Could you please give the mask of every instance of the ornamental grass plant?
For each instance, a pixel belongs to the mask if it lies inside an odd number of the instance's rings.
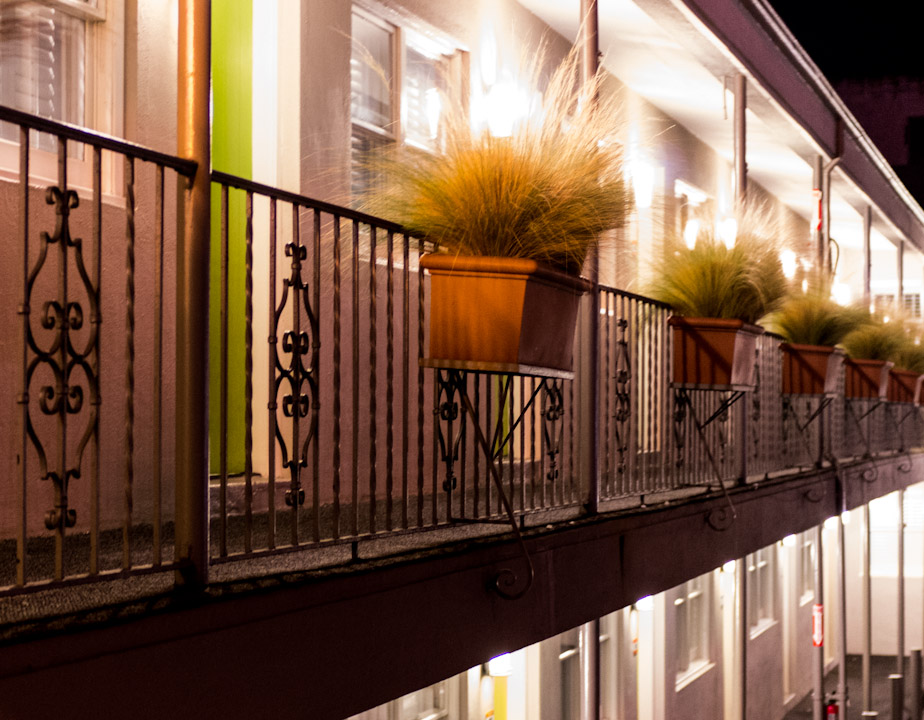
[[[668,252],[650,288],[650,294],[655,298],[670,305],[676,313],[684,316],[723,319],[736,319],[753,324],[780,306],[787,291],[787,283],[778,254],[778,244],[771,224],[760,209],[752,209],[743,213],[739,220],[734,244],[729,248],[719,235],[714,222],[703,222],[693,247],[678,244],[672,252]]]
[[[815,281],[806,292],[793,292],[786,297],[781,307],[767,319],[767,328],[781,336],[787,343],[794,344],[832,347],[841,343],[848,334],[868,320],[868,311],[858,306],[842,306],[831,298],[829,282]]]
[[[603,89],[605,75],[602,70],[585,84],[578,83],[579,53],[572,50],[552,74],[539,109],[514,127],[511,137],[494,137],[486,130],[473,129],[466,111],[451,103],[441,119],[442,152],[428,154],[399,147],[369,161],[384,180],[364,201],[364,209],[403,225],[408,231],[453,254],[533,259],[577,275],[588,252],[602,232],[623,224],[630,200],[624,177],[622,147],[616,140],[622,111],[617,97]]]
[[[885,361],[895,362],[909,340],[902,322],[893,320],[887,323],[882,317],[870,316],[868,320],[846,335],[842,344],[849,355],[855,359]]]

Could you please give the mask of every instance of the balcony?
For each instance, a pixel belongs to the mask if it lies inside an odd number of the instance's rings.
[[[845,397],[843,375],[833,398],[782,394],[780,338],[761,336],[755,357],[757,385],[754,390],[684,388],[671,384],[669,307],[631,293],[600,286],[591,300],[599,338],[598,376],[553,379],[469,372],[453,385],[442,372],[425,366],[429,280],[418,263],[427,246],[388,221],[216,172],[211,174],[213,206],[211,308],[189,305],[178,280],[183,273],[182,201],[194,163],[0,107],[0,119],[20,127],[19,179],[0,188],[8,220],[1,232],[17,260],[2,267],[8,312],[3,331],[17,340],[5,344],[2,424],[7,466],[0,485],[0,620],[8,642],[172,610],[189,612],[190,576],[209,579],[201,598],[245,600],[301,576],[317,586],[337,581],[354,614],[362,603],[361,581],[390,568],[427,581],[450,568],[474,609],[515,595],[534,608],[565,560],[549,561],[549,552],[570,553],[573,582],[588,590],[620,579],[592,577],[595,564],[622,554],[625,584],[606,599],[565,600],[549,622],[561,629],[714,566],[719,557],[733,558],[909,482],[924,439],[924,418],[917,403]],[[176,460],[195,433],[180,420],[192,394],[210,401],[210,477],[184,478]],[[179,389],[177,327],[184,317],[209,314],[211,335],[185,351],[209,360],[209,386]],[[30,147],[38,133],[57,139],[56,177],[41,181]],[[409,689],[449,674],[439,667],[402,676]],[[525,645],[534,630],[508,618],[511,647]],[[208,521],[180,499],[192,492],[207,501]],[[642,556],[674,552],[677,562],[646,568]],[[206,567],[197,567],[186,542],[207,549]],[[578,369],[587,340],[579,334],[574,349]],[[595,428],[585,405],[593,400],[599,408]],[[478,425],[462,411],[465,393]],[[487,454],[477,440],[479,429],[488,435]],[[9,662],[21,673],[25,655]],[[567,547],[590,542],[584,554]]]

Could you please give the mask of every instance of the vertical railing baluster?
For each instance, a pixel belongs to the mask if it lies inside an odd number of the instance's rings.
[[[276,383],[278,363],[278,322],[279,316],[276,306],[277,269],[276,264],[277,218],[277,198],[271,197],[269,207],[269,245],[268,249],[269,277],[269,300],[268,317],[269,329],[267,341],[268,361],[268,408],[268,465],[267,496],[268,507],[267,524],[267,546],[270,551],[276,548],[276,476],[277,392]]]
[[[19,511],[16,544],[17,567],[16,572],[16,583],[19,587],[25,584],[29,562],[27,556],[28,517],[27,508],[28,502],[27,483],[28,477],[29,421],[29,340],[30,314],[29,219],[30,130],[24,124],[20,129],[19,167],[20,171],[20,213],[22,256],[22,303],[19,308],[21,319],[21,363],[20,394],[17,399],[21,406],[20,420],[21,426],[20,467],[17,502]]]
[[[376,330],[377,326],[376,317],[377,306],[376,267],[376,227],[371,225],[369,231],[369,337],[369,462],[369,533],[376,533],[377,477],[377,376],[377,343]],[[357,426],[358,415],[354,420],[354,426]]]
[[[302,302],[303,298],[302,279],[302,252],[303,248],[300,237],[300,225],[299,206],[292,202],[292,278],[291,283],[293,310],[292,353],[290,382],[292,405],[292,438],[289,457],[290,469],[290,482],[286,497],[290,510],[290,542],[292,546],[299,546],[299,509],[304,494],[301,483],[302,457],[299,451],[301,444],[301,388],[302,374],[300,370],[302,359]]]
[[[410,340],[410,289],[409,285],[410,273],[410,243],[407,235],[402,235],[403,247],[403,265],[402,274],[403,278],[402,317],[403,328],[402,345],[402,493],[402,528],[407,529],[409,525],[408,512],[408,496],[409,432],[410,427],[409,418],[409,398],[410,390],[409,386]]]
[[[334,392],[333,405],[333,500],[332,537],[336,541],[340,536],[341,488],[341,329],[342,322],[341,310],[341,229],[339,216],[332,216],[333,228],[333,332],[334,336],[333,363],[333,388]]]
[[[253,489],[252,485],[253,467],[253,289],[253,192],[246,191],[245,258],[245,337],[244,440],[244,506],[244,553],[251,553],[253,548]]]
[[[311,378],[317,395],[312,403],[312,492],[312,531],[315,542],[319,542],[321,537],[320,522],[320,450],[319,446],[320,432],[319,396],[321,392],[319,384],[320,366],[321,331],[320,317],[321,313],[321,248],[322,244],[321,229],[321,213],[316,208],[313,212],[313,282],[311,322],[312,332]]]
[[[154,345],[153,420],[154,441],[153,448],[153,477],[154,487],[153,510],[153,564],[158,567],[162,562],[162,429],[162,375],[163,341],[164,214],[164,166],[157,164],[155,176],[155,289],[154,293],[155,311]]]
[[[132,525],[133,503],[134,461],[134,400],[135,316],[135,195],[134,159],[126,156],[125,161],[126,242],[127,246],[126,257],[126,421],[125,471],[122,569],[129,570],[132,562]]]
[[[351,433],[351,475],[352,485],[351,530],[354,537],[359,534],[359,472],[358,465],[359,423],[359,303],[359,223],[353,219],[352,224],[351,286],[352,294],[352,321],[351,330],[352,368],[351,396],[352,402]]]
[[[219,557],[227,557],[227,492],[228,470],[227,464],[228,448],[228,356],[229,341],[228,336],[228,310],[229,218],[229,186],[222,184],[220,192],[220,326],[219,434],[219,471],[220,475],[219,500]]]
[[[603,400],[601,407],[603,418],[603,461],[601,469],[601,495],[605,497],[612,497],[614,493],[614,486],[615,474],[613,468],[613,464],[610,423],[613,412],[612,406],[613,400],[611,386],[611,382],[618,371],[618,352],[611,352],[613,343],[617,341],[617,334],[612,331],[614,310],[611,306],[613,299],[612,294],[601,289],[601,295],[604,302],[605,313],[603,317],[605,328],[602,349],[605,355],[603,362],[599,365],[604,376],[603,381]],[[611,357],[616,358],[615,364],[611,366]]]
[[[418,265],[417,278],[418,287],[417,300],[417,453],[417,527],[423,527],[424,483],[424,372],[419,360],[423,359],[425,336],[424,332],[425,312],[424,270],[420,266],[420,258],[423,253],[422,243],[418,243],[417,260]]]
[[[386,340],[387,344],[386,353],[386,490],[385,530],[390,532],[393,528],[393,521],[392,516],[393,510],[394,434],[394,234],[392,230],[387,231],[387,300],[386,314],[387,318]]]
[[[472,454],[472,517],[479,517],[481,511],[478,505],[479,497],[481,494],[481,453],[477,447]],[[481,423],[481,384],[476,377],[472,385],[475,389],[475,416]]]
[[[519,379],[520,401],[520,408],[519,417],[522,418],[519,429],[520,445],[520,469],[519,484],[520,510],[525,513],[527,507],[526,502],[526,479],[525,474],[526,456],[525,447],[526,423],[532,424],[532,419],[533,413],[531,409],[530,414],[530,418],[527,418],[524,408],[525,390],[525,378],[521,375]]]
[[[96,298],[95,308],[90,319],[92,329],[96,334],[96,350],[91,365],[91,371],[99,388],[101,361],[100,357],[101,295],[102,217],[101,148],[93,146],[92,177],[93,206],[92,211],[92,235],[94,248],[92,281]],[[96,575],[99,571],[100,505],[100,469],[99,396],[98,391],[94,400],[96,417],[90,461],[90,545],[89,574]]]
[[[544,421],[546,406],[546,400],[545,393],[540,392],[537,399],[538,411],[538,418],[535,409],[532,414],[532,420],[530,424],[530,452],[531,462],[530,485],[530,494],[529,505],[530,509],[536,509],[536,492],[537,470],[541,478],[545,481],[544,468],[544,455],[540,449],[537,457],[536,432],[536,426]],[[536,377],[531,377],[530,382],[530,391],[535,394],[536,388]]]

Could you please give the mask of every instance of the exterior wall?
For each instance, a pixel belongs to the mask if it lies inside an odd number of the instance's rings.
[[[664,629],[663,644],[656,650],[663,653],[664,720],[697,720],[701,718],[720,718],[724,717],[723,704],[723,687],[722,639],[720,591],[716,572],[710,572],[709,577],[712,601],[709,610],[709,663],[691,678],[678,683],[678,672],[676,656],[676,625],[675,602],[680,596],[680,590],[676,587],[664,593]]]
[[[783,698],[783,625],[778,619],[767,626],[758,634],[750,633],[747,651],[747,708],[748,720],[778,720],[784,715]]]

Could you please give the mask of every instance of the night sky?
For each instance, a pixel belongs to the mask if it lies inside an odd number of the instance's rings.
[[[768,0],[833,84],[845,79],[866,79],[887,76],[903,76],[924,78],[924,29],[913,10],[921,0]]]

